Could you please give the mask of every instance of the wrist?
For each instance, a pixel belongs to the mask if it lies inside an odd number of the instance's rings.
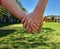
[[[27,17],[27,16],[28,15],[25,14],[21,15],[21,20]]]

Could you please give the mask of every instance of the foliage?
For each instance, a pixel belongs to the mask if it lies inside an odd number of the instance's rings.
[[[17,3],[23,11],[27,12],[27,11],[23,6],[19,0],[16,0]]]
[[[55,16],[51,15],[50,18],[53,23],[54,21],[54,17]]]
[[[4,17],[2,16],[7,16],[8,11],[3,7],[0,5],[0,18]]]

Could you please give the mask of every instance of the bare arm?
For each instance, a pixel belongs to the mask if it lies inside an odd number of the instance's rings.
[[[41,13],[41,16],[44,12],[46,5],[48,1],[49,0],[39,0],[39,1],[34,11],[33,12],[33,13],[38,15],[38,17]]]
[[[19,19],[21,19],[25,16],[27,15],[25,14],[24,11],[23,12],[17,4],[15,0],[1,0],[1,5],[3,6],[14,15]]]

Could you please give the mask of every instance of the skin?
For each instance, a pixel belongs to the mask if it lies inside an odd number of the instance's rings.
[[[43,24],[43,15],[47,4],[48,0],[39,0],[39,1],[35,9],[32,13],[28,14],[28,18],[25,19],[27,20],[23,19],[22,22],[23,23],[25,28],[27,28],[25,29],[29,31],[27,32],[32,32],[33,35],[35,31],[36,31],[40,32],[41,30],[41,28]]]
[[[23,25],[26,29],[27,31],[32,33],[33,35],[35,30],[36,31],[40,32],[43,22],[43,16],[46,5],[48,0],[39,0],[39,1],[35,9],[32,13],[28,14],[27,14],[21,10],[21,9],[17,4],[15,0],[1,0],[1,5],[3,6],[14,15],[19,19],[21,20]]]
[[[28,15],[24,11],[21,10],[21,8],[18,5],[15,0],[1,0],[1,5],[4,6],[8,11],[11,12],[13,15],[15,15],[17,18],[21,20],[24,19],[26,20],[28,17],[27,17]],[[29,19],[29,20],[31,20]],[[26,18],[26,19],[25,18]],[[29,23],[28,23],[29,24]],[[27,31],[28,31],[28,30]]]

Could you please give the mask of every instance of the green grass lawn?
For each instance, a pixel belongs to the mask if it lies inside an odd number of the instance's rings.
[[[60,23],[50,22],[52,23],[44,23],[44,26],[43,24],[42,30],[40,34],[36,32],[34,35],[30,33],[27,32],[22,26],[22,24],[0,24],[0,49],[60,49]]]

